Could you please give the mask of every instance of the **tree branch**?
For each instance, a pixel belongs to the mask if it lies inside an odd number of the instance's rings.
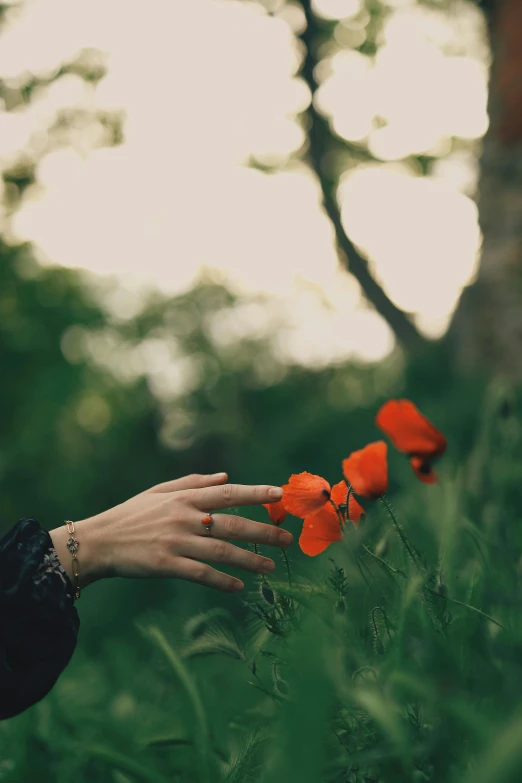
[[[313,99],[318,87],[314,72],[316,64],[315,51],[317,24],[310,7],[310,0],[301,0],[307,23],[306,29],[300,36],[306,51],[301,74],[312,94],[312,100],[307,112],[309,123],[309,159],[321,185],[325,209],[334,227],[339,250],[340,259],[359,283],[367,299],[387,322],[393,331],[397,339],[407,351],[413,352],[426,342],[407,315],[391,301],[369,270],[367,261],[360,255],[343,228],[340,211],[336,196],[337,182],[331,180],[323,165],[324,153],[335,147],[336,143],[328,122],[315,108]]]

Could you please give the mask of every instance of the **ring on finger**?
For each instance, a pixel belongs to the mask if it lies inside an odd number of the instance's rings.
[[[206,534],[209,536],[213,535],[212,534],[211,529],[214,523],[214,519],[212,515],[208,514],[203,517],[201,521],[205,528]]]

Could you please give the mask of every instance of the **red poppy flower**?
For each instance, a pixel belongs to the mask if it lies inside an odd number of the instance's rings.
[[[347,499],[348,498],[347,516],[348,520],[355,524],[358,524],[365,513],[363,508],[354,497],[353,493],[348,494],[348,487],[345,481],[342,481],[332,487],[331,496],[332,501],[338,506],[346,505]]]
[[[332,505],[329,503],[313,514],[307,516],[304,520],[302,531],[299,540],[299,544],[302,551],[309,556],[314,556],[320,554],[332,543],[342,539],[342,531],[339,519]]]
[[[321,553],[332,543],[342,540],[342,521],[331,503],[327,502],[316,512],[305,517],[299,543],[301,550],[310,557]],[[336,506],[346,506],[348,494],[348,488],[345,481],[341,481],[333,486],[331,490],[331,499]],[[355,525],[359,522],[364,511],[351,492],[348,501],[348,517]]]
[[[331,500],[338,506],[346,504],[348,495],[349,488],[344,480],[334,485],[331,490]]]
[[[270,504],[263,504],[268,511],[270,519],[274,524],[279,525],[283,523],[287,515],[287,512],[283,505],[282,501],[277,501]]]
[[[435,483],[437,479],[435,474],[431,467],[431,462],[442,455],[446,450],[447,442],[444,436],[417,408],[411,401],[403,399],[389,401],[382,406],[376,417],[376,424],[390,439],[396,448],[409,456],[412,467],[418,478],[425,483]]]
[[[387,458],[387,444],[383,441],[378,441],[367,445],[362,449],[354,452],[342,462],[344,476],[351,485],[355,493],[371,499],[381,497],[387,491],[388,483]]]
[[[423,482],[429,484],[437,483],[438,479],[436,474],[431,465],[430,462],[420,457],[410,457],[410,464],[416,476]]]
[[[299,474],[293,474],[290,478],[288,484],[283,485],[284,494],[281,501],[286,511],[298,517],[303,518],[316,512],[329,502],[331,491],[330,484],[322,477],[307,472],[303,472]]]

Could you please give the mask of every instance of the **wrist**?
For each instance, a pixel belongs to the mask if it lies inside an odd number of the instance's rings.
[[[99,531],[94,521],[89,519],[74,523],[76,537],[79,543],[79,547],[76,555],[78,560],[78,578],[80,591],[92,583],[104,577],[106,570],[103,557],[103,548]],[[66,524],[51,531],[50,535],[62,566],[66,572],[74,587],[76,583],[73,571],[73,557],[67,546],[70,535]]]

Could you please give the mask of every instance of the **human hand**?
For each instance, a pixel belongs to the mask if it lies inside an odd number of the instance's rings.
[[[245,586],[241,580],[223,573],[202,561],[232,566],[259,573],[269,573],[275,569],[274,561],[229,543],[227,539],[283,547],[292,543],[292,535],[286,530],[226,513],[213,514],[212,536],[208,535],[201,521],[204,516],[215,509],[227,509],[235,506],[264,504],[279,500],[283,493],[280,488],[267,485],[238,485],[227,483],[227,474],[221,473],[210,476],[192,475],[157,485],[102,513],[75,523],[76,535],[80,543],[78,553],[80,589],[101,578],[117,576],[126,577],[161,577],[182,578],[224,591],[240,591]],[[69,536],[67,526],[54,529],[50,534],[62,564],[72,581],[72,558],[65,544]]]

